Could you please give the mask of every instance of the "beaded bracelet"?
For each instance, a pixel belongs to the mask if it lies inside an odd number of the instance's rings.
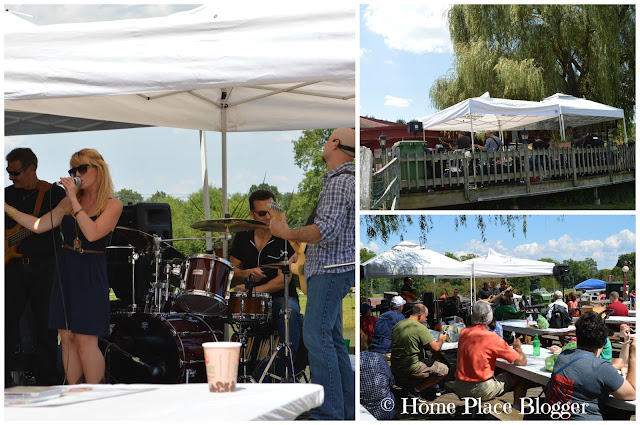
[[[82,208],[76,212],[74,212],[74,214],[73,215],[75,219],[79,213],[83,211],[83,208]]]
[[[11,219],[15,219],[14,214],[16,211],[17,213],[17,209],[13,208],[14,207],[9,207],[7,214]]]

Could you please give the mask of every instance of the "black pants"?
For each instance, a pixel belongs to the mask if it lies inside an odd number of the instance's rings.
[[[14,259],[5,268],[5,386],[11,371],[11,365],[7,363],[17,349],[17,344],[20,339],[20,320],[28,305],[30,306],[34,319],[30,326],[31,337],[35,340],[35,362],[33,368],[33,373],[36,380],[36,385],[57,385],[62,384],[62,378],[57,366],[58,351],[57,336],[57,331],[48,328],[49,306],[54,267],[54,260],[42,261],[30,259],[29,264],[23,264],[23,259]]]

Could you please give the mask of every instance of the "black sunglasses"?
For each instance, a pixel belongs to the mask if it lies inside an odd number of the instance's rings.
[[[7,166],[6,170],[10,175],[15,177],[19,176],[22,172],[28,168],[31,164],[27,164],[20,169],[15,171],[10,171],[8,167]]]
[[[265,215],[269,213],[269,211],[260,211],[252,210],[254,213],[261,217],[267,216]]]
[[[342,144],[341,143],[340,139],[333,139],[332,142],[338,141],[338,146],[342,151],[346,150],[350,152],[355,154],[355,148]]]
[[[69,169],[68,172],[71,177],[75,176],[77,171],[80,175],[84,175],[87,171],[89,166],[92,166],[89,164],[85,164]]]

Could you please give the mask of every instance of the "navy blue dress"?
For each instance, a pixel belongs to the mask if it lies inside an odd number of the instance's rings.
[[[97,241],[90,242],[85,238],[75,220],[71,215],[64,215],[62,222],[62,229],[64,244],[72,246],[77,233],[82,243],[82,248],[87,250],[102,251],[102,254],[92,253],[81,253],[62,248],[58,252],[58,266],[54,276],[54,280],[51,292],[51,298],[49,320],[49,327],[53,329],[65,329],[68,323],[68,329],[74,333],[80,334],[106,336],[109,332],[110,317],[109,288],[105,250],[111,239],[111,232]],[[61,300],[64,293],[64,304]],[[96,217],[90,217],[95,221]]]

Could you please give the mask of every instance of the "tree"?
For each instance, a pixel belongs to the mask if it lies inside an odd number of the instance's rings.
[[[635,266],[635,250],[634,252],[627,254],[621,254],[618,259],[618,262],[616,263],[616,267],[620,267],[621,269],[626,261],[627,265],[627,266],[631,268]]]
[[[635,115],[635,5],[455,5],[448,12],[449,28],[455,56],[451,74],[435,81],[430,90],[430,95],[433,105],[441,110],[467,98],[479,96],[488,90],[492,96],[537,101],[558,92],[586,98],[624,109],[628,124]]]
[[[428,234],[433,227],[433,221],[431,216],[425,215],[412,216],[410,215],[364,215],[360,217],[366,226],[365,233],[369,241],[379,236],[385,244],[391,235],[399,235],[401,240],[403,240],[403,236],[407,229],[407,225],[412,226],[416,218],[420,231],[420,243],[426,243]],[[517,224],[521,222],[521,231],[525,236],[527,230],[526,219],[526,215],[479,215],[475,217],[476,225],[481,232],[481,237],[484,243],[486,240],[486,228],[487,224],[494,224],[506,227],[509,233],[515,234]],[[467,215],[460,215],[455,218],[454,223],[456,232],[459,228],[468,226]]]
[[[166,200],[169,196],[163,191],[158,191],[150,197],[146,202],[165,202],[165,198]]]
[[[304,130],[298,140],[293,141],[294,149],[294,163],[303,170],[305,176],[303,180],[298,186],[298,194],[291,201],[287,216],[294,216],[299,217],[300,222],[296,223],[288,223],[297,227],[303,225],[307,218],[312,212],[314,207],[317,203],[322,187],[322,178],[328,169],[322,158],[325,144],[334,129],[319,129],[317,130]]]
[[[141,194],[132,190],[128,189],[122,189],[115,193],[115,197],[124,205],[135,204],[143,202],[143,198]]]

